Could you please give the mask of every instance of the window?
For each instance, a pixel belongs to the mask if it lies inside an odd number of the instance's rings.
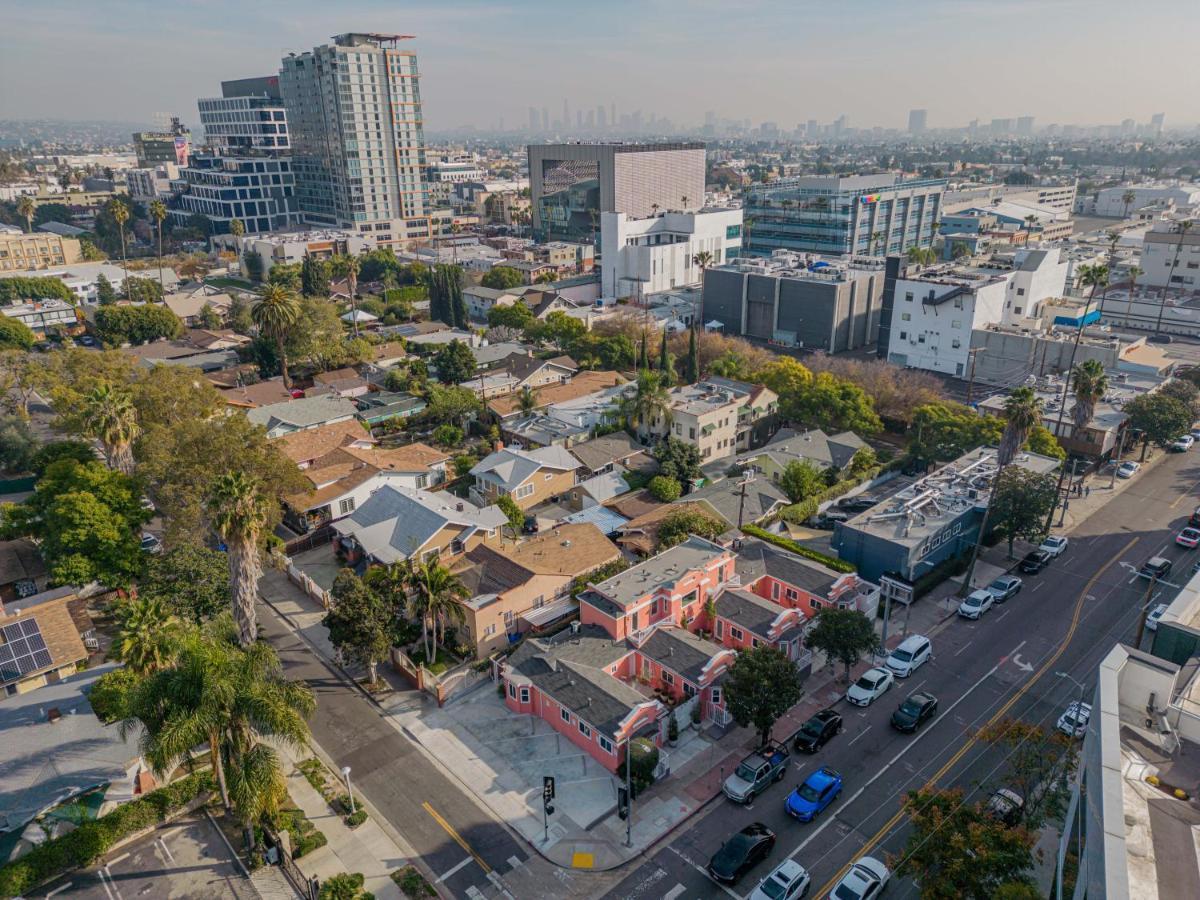
[[[581,734],[586,738],[590,738],[592,734],[592,729],[584,721],[580,720],[578,722],[578,728]]]
[[[1017,315],[1022,315],[1023,311],[1023,307],[1015,307],[1014,310],[1014,314]]]
[[[811,607],[814,612],[820,610],[824,605],[822,601],[813,598],[810,602]]]
[[[532,604],[532,609],[540,609],[544,604],[544,595],[540,595],[533,599]]]
[[[697,694],[697,689],[690,683],[685,681],[683,685],[683,693],[686,698],[691,698]]]
[[[672,674],[664,669],[662,672],[662,679],[665,684],[670,685],[674,685],[674,678]]]
[[[509,682],[508,689],[509,697],[516,698],[517,695],[515,685]],[[527,690],[526,688],[522,690]]]
[[[493,636],[496,632],[496,628],[495,623],[486,627],[483,632],[483,637],[488,637]]]
[[[914,293],[910,291],[905,293],[905,297],[904,298],[906,302],[912,302],[914,299]]]
[[[902,321],[911,321],[911,313],[902,313],[901,318]]]
[[[778,600],[780,595],[780,588],[778,583],[772,583],[772,599]]]
[[[733,640],[737,641],[741,641],[744,637],[744,633],[738,627],[730,626],[730,636]]]
[[[520,689],[520,703],[526,704],[530,702],[530,691],[528,687],[522,686]]]
[[[961,324],[961,320],[952,320],[951,327],[955,329],[961,329],[962,325]]]
[[[510,611],[505,611],[503,617],[506,628],[512,625],[513,618],[513,613]]]
[[[901,341],[902,340],[906,340],[907,338],[907,333],[903,331],[901,331],[899,335]]]
[[[563,721],[570,723],[571,721],[571,715],[569,711],[565,708],[560,708],[560,715]]]
[[[952,348],[957,349],[961,347],[961,342],[957,337],[952,340]]]
[[[798,593],[795,589],[788,588],[785,594],[788,600],[794,600],[798,598]]]
[[[553,475],[549,473],[548,473],[544,475],[544,481],[549,481],[552,479]]]
[[[1018,288],[1017,291],[1017,295],[1020,296],[1024,296],[1025,294],[1025,289],[1023,288]]]
[[[751,645],[754,649],[761,645],[761,641],[757,638],[751,638]]]
[[[718,687],[713,687],[711,690],[711,702],[714,704],[719,704],[721,701],[721,689]]]
[[[354,511],[355,507],[355,501],[353,497],[345,498],[339,501],[339,513],[345,515]]]
[[[723,637],[723,624],[722,620],[718,618],[715,624],[715,635],[718,639]]]
[[[602,735],[598,736],[598,742],[601,749],[610,754],[613,753],[614,748],[612,742]]]

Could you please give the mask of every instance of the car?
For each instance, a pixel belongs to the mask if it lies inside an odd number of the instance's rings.
[[[1188,523],[1189,526],[1200,527],[1200,505],[1193,510],[1193,511],[1189,518]]]
[[[1145,628],[1150,631],[1156,631],[1160,620],[1167,610],[1169,604],[1158,604],[1149,614],[1145,624]]]
[[[988,589],[977,589],[960,602],[957,612],[960,617],[977,620],[981,618],[984,613],[991,609],[995,599]]]
[[[848,871],[828,895],[831,900],[874,900],[882,893],[890,878],[890,870],[879,860],[869,856],[860,858],[853,863]]]
[[[1169,449],[1173,452],[1186,452],[1191,449],[1194,443],[1194,438],[1189,434],[1185,434],[1177,438],[1170,444]]]
[[[534,534],[538,533],[540,526],[537,517],[532,515],[527,515],[524,519],[522,526],[522,532],[526,534]]]
[[[1024,800],[1021,795],[1010,789],[1001,787],[992,793],[985,805],[985,811],[991,817],[1011,827],[1017,825],[1021,820],[1024,804]]]
[[[1057,721],[1056,728],[1061,732],[1073,738],[1082,738],[1085,734],[1092,709],[1091,705],[1078,701],[1072,701]]]
[[[1150,558],[1138,571],[1139,576],[1155,579],[1162,579],[1168,576],[1172,569],[1172,562],[1168,559],[1156,556]]]
[[[1050,535],[1043,540],[1038,549],[1046,551],[1052,558],[1056,558],[1064,553],[1069,543],[1068,538],[1062,536]]]
[[[1125,479],[1133,477],[1141,468],[1140,463],[1132,461],[1126,461],[1118,465],[1116,472],[1117,477]]]
[[[885,661],[885,665],[896,677],[907,678],[932,657],[932,646],[928,638],[918,634],[914,634],[904,639],[892,652]]]
[[[736,769],[723,783],[722,790],[733,801],[746,804],[753,802],[754,798],[774,783],[782,780],[786,773],[790,754],[786,746],[776,741],[771,741],[743,759]]]
[[[846,511],[834,509],[830,509],[821,513],[809,520],[809,524],[814,528],[820,530],[833,530],[837,523],[844,523],[849,521],[850,516]]]
[[[811,822],[839,796],[843,788],[843,780],[841,774],[828,767],[822,767],[809,775],[788,797],[785,802],[785,811],[800,822]]]
[[[77,343],[82,346],[87,347],[93,347],[97,345],[97,343],[95,339],[89,335],[85,334],[77,337]]]
[[[788,859],[778,865],[770,874],[760,881],[758,885],[750,895],[749,900],[793,900],[806,896],[811,886],[811,877],[807,870],[794,860]]]
[[[140,545],[142,551],[151,554],[158,554],[162,552],[162,545],[160,539],[151,533],[143,532],[141,536]]]
[[[1200,440],[1200,427],[1193,426],[1193,427],[1189,432],[1190,436],[1195,440]]]
[[[805,722],[794,736],[794,749],[801,752],[814,753],[827,743],[836,735],[842,732],[844,725],[842,716],[830,707],[816,713]]]
[[[846,700],[853,705],[865,707],[882,695],[894,684],[894,675],[886,669],[879,667],[873,667],[862,674],[846,693]]]
[[[1020,571],[1027,574],[1035,574],[1039,572],[1047,566],[1051,560],[1050,554],[1040,548],[1029,552],[1022,560],[1019,566]]]
[[[893,713],[890,721],[892,726],[903,733],[913,733],[926,721],[936,716],[938,701],[934,696],[925,692],[915,692],[905,699]]]
[[[995,579],[986,589],[993,595],[994,603],[1002,603],[1019,593],[1023,585],[1023,581],[1019,577],[1011,575],[1004,575]]]
[[[1173,341],[1172,335],[1167,334],[1158,333],[1148,336],[1147,341],[1151,343],[1166,344],[1171,344]]]
[[[736,883],[744,873],[767,857],[776,843],[776,835],[764,823],[754,822],[747,826],[727,840],[711,858],[707,868],[708,874],[719,883],[728,884]]]
[[[142,509],[152,514],[156,514],[157,510],[152,500],[147,495],[142,495],[139,501],[139,504]]]
[[[1177,535],[1175,539],[1175,544],[1189,549],[1193,549],[1200,545],[1200,529],[1188,526],[1182,529]]]
[[[880,502],[880,498],[871,494],[861,494],[851,497],[843,498],[837,501],[837,505],[838,509],[850,512],[860,512],[870,509],[875,506]]]

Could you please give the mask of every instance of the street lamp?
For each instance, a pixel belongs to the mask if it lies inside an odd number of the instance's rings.
[[[350,779],[351,767],[347,765],[342,767],[341,772],[344,778],[350,802],[351,810],[351,815],[357,811]]]

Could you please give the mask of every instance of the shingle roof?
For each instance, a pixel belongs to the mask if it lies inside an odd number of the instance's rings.
[[[603,474],[594,476],[577,484],[576,489],[586,491],[592,498],[601,503],[628,492],[630,488],[623,476],[623,470],[615,470]]]
[[[515,546],[509,545],[496,551],[532,572],[573,577],[584,575],[620,557],[620,551],[595,525],[588,523],[558,525],[549,531],[523,541]]]
[[[744,502],[740,479],[727,478],[721,481],[707,485],[687,495],[686,501],[707,503],[715,512],[731,526],[738,526],[740,513],[742,523],[755,523],[788,503],[787,497],[780,488],[764,478],[758,478],[745,489]]]
[[[357,420],[352,419],[284,435],[275,439],[276,445],[294,462],[301,463],[322,457],[334,450],[356,442],[376,443],[369,433]],[[350,451],[358,454],[363,451]]]
[[[813,429],[806,432],[797,432],[790,429],[782,429],[761,450],[739,455],[739,459],[749,459],[763,455],[771,456],[782,469],[791,461],[807,459],[816,463],[840,468],[848,464],[857,451],[868,446],[857,434],[848,431],[829,436],[819,429]]]
[[[725,649],[681,628],[660,626],[638,648],[640,653],[653,659],[689,680],[698,681],[705,666],[714,657]]]
[[[578,461],[563,448],[554,445],[527,451],[510,448],[504,448],[489,455],[474,466],[470,471],[471,475],[492,474],[503,485],[514,488],[522,483],[542,468],[549,468],[563,471],[571,471],[579,467]]]
[[[569,382],[537,388],[536,396],[539,408],[578,399],[616,385],[626,383],[626,379],[615,371],[580,371]],[[502,418],[519,413],[519,398],[515,395],[510,395],[489,400],[488,407],[493,413]]]
[[[750,584],[766,574],[779,580],[803,589],[817,596],[826,596],[841,575],[816,563],[760,540],[751,538],[743,541],[736,562],[736,569],[744,584]]]
[[[247,411],[246,416],[252,423],[266,426],[269,430],[277,424],[284,424],[299,428],[312,427],[335,420],[354,416],[357,412],[356,404],[348,400],[330,397],[316,397],[312,398],[302,398],[255,408]]]
[[[618,431],[572,446],[569,451],[590,471],[594,471],[616,462],[620,462],[646,449],[625,431]]]
[[[344,450],[351,455],[382,470],[388,470],[402,472],[424,472],[437,463],[443,463],[452,458],[450,454],[419,442],[404,446],[383,448],[377,446],[366,448],[349,447]]]
[[[716,610],[718,615],[763,638],[769,637],[771,625],[784,609],[768,600],[762,598],[745,589],[727,589],[720,594],[715,601]]]

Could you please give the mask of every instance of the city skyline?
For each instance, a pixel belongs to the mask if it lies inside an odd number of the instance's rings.
[[[1086,4],[1078,0],[998,4],[925,0],[902,7],[862,0],[853,20],[825,4],[789,4],[765,0],[739,8],[739,28],[731,31],[729,9],[704,1],[685,18],[667,4],[618,1],[588,12],[588,27],[542,0],[498,6],[467,0],[451,5],[419,5],[403,10],[372,0],[358,4],[353,13],[308,1],[236,5],[226,0],[181,9],[128,0],[93,7],[66,0],[49,1],[11,10],[0,57],[0,76],[13,85],[35,70],[30,89],[0,95],[0,117],[151,121],[164,112],[196,123],[196,99],[211,95],[215,81],[275,73],[287,52],[301,52],[343,31],[373,30],[417,35],[411,46],[420,54],[427,128],[527,129],[530,108],[550,110],[551,120],[561,120],[565,100],[570,111],[565,130],[587,129],[588,112],[600,131],[600,109],[622,116],[641,109],[644,125],[652,115],[669,119],[676,128],[699,128],[711,111],[720,119],[776,123],[783,132],[809,120],[829,122],[845,113],[853,126],[906,130],[910,108],[928,109],[927,129],[964,127],[973,119],[1035,117],[1038,126],[1112,124],[1165,111],[1168,128],[1195,122],[1187,59],[1128,39],[1128,24],[1117,4]],[[1146,9],[1180,13],[1171,33],[1185,45],[1200,34],[1200,22],[1180,0],[1157,0]],[[1036,11],[997,53],[996,38],[1007,24]]]

